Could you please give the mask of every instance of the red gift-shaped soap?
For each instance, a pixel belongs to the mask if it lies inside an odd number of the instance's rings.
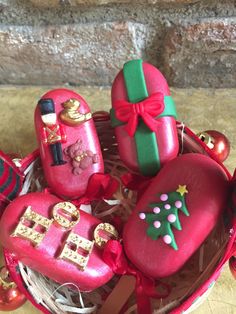
[[[102,249],[100,248],[109,238],[117,235],[110,224],[105,224],[93,216],[86,213],[76,208],[72,203],[64,201],[53,195],[44,193],[32,193],[19,197],[12,202],[6,209],[0,222],[0,238],[2,245],[15,255],[22,263],[60,283],[71,283],[77,286],[83,291],[90,291],[98,287],[103,285],[112,278],[113,273],[110,267],[102,260]],[[106,235],[104,239],[104,232]]]
[[[86,189],[89,177],[94,173],[103,172],[104,168],[102,156],[98,137],[89,107],[83,98],[78,94],[72,91],[65,89],[59,89],[50,91],[43,96],[38,103],[35,113],[35,125],[42,163],[46,180],[51,189],[58,195],[70,198],[74,198],[82,196]]]
[[[168,163],[163,167],[142,196],[125,226],[123,238],[126,254],[133,264],[145,274],[154,278],[158,278],[168,276],[178,271],[198,248],[203,242],[216,224],[222,212],[227,206],[227,202],[229,191],[229,181],[222,167],[213,160],[204,155],[189,153],[176,158]]]
[[[141,62],[143,60],[133,60],[126,63],[115,79],[112,88],[112,103],[111,116],[112,126],[115,127],[115,133],[118,144],[119,154],[124,163],[132,170],[137,171],[146,176],[154,176],[166,162],[177,156],[179,147],[175,118],[176,118],[176,111],[174,102],[170,94],[167,82],[159,70],[150,64]]]

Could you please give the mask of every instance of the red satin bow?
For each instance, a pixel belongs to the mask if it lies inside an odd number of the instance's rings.
[[[85,195],[87,197],[91,200],[93,200],[110,199],[119,187],[119,182],[115,178],[108,174],[99,173],[95,173],[90,177]]]
[[[165,297],[169,295],[171,289],[169,285],[163,283],[159,283],[165,289],[166,293],[161,294],[156,291],[156,284],[158,283],[154,280],[143,275],[143,274],[127,261],[124,253],[123,248],[120,242],[116,240],[109,240],[106,245],[103,252],[103,260],[112,268],[113,272],[119,275],[132,275],[136,277],[136,284],[135,289],[137,306],[137,310],[139,314],[151,314],[151,309],[150,298],[161,298]]]
[[[149,97],[140,102],[136,103],[130,103],[125,100],[118,100],[114,103],[114,107],[116,114],[116,118],[121,121],[127,123],[126,130],[131,137],[133,137],[135,133],[138,123],[138,117],[140,116],[148,127],[153,131],[156,131],[158,121],[154,119],[163,112],[164,108],[164,95],[159,92],[149,96]]]
[[[136,174],[128,172],[126,172],[121,176],[121,180],[124,186],[130,190],[138,191],[138,193],[142,194],[152,181],[152,179]]]
[[[119,182],[115,178],[108,174],[98,173],[94,173],[89,179],[87,188],[84,196],[76,200],[72,201],[75,206],[79,206],[81,204],[90,204],[91,202],[92,201],[97,200],[108,199],[112,198],[113,194],[115,193],[119,186]]]

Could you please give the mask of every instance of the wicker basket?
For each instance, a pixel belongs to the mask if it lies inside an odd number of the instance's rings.
[[[216,226],[202,245],[179,272],[161,281],[170,287],[172,292],[165,298],[152,300],[153,313],[188,313],[193,310],[206,298],[218,277],[223,266],[235,251],[236,223],[232,221],[231,210],[225,210],[225,217],[221,217]],[[18,262],[14,255],[5,251],[6,263],[12,278],[27,297],[38,309],[45,313],[97,313],[110,313],[106,305],[111,299],[111,292],[116,295],[118,283],[123,279],[116,275],[107,285],[88,293],[81,293],[77,287],[71,288],[71,283],[58,284]],[[114,132],[110,125],[109,114],[104,112],[98,112],[94,114],[94,118],[102,149],[105,165],[105,171],[118,179],[120,183],[120,188],[115,194],[112,200],[102,200],[91,203],[91,213],[104,221],[111,220],[115,216],[119,216],[124,224],[136,203],[137,192],[129,190],[123,185],[120,178],[128,170],[119,158]],[[46,187],[38,151],[36,151],[20,162],[20,169],[25,175],[24,185],[21,194],[42,190]],[[180,146],[180,154],[192,152],[204,154],[215,159],[211,152],[205,144],[201,142],[197,136],[181,123],[177,123]],[[135,292],[126,295],[125,299],[120,301],[124,303],[121,312],[116,306],[112,307],[112,313],[132,313],[136,311]],[[218,161],[225,171],[230,179],[232,179],[226,168]],[[230,218],[231,223],[226,226],[224,218]]]

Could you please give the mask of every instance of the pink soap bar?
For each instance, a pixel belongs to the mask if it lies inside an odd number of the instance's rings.
[[[103,172],[104,168],[102,156],[99,141],[89,107],[83,98],[78,94],[72,91],[65,89],[58,89],[50,91],[43,96],[38,103],[35,112],[35,127],[40,150],[40,154],[46,180],[53,192],[60,196],[67,198],[76,198],[81,196],[85,193],[89,177],[94,173]]]
[[[123,239],[126,253],[131,262],[145,274],[154,278],[159,278],[168,276],[178,271],[199,247],[210,233],[216,224],[222,212],[226,208],[229,191],[229,182],[223,168],[213,160],[206,156],[198,154],[189,153],[181,156],[171,161],[163,167],[142,196],[127,223],[124,230]]]
[[[3,246],[11,252],[13,252],[22,263],[60,283],[72,283],[79,287],[80,291],[90,291],[98,287],[103,285],[112,278],[113,273],[109,266],[102,259],[102,249],[98,248],[94,243],[94,230],[102,222],[95,217],[75,208],[72,203],[62,201],[54,195],[43,193],[30,193],[19,197],[12,202],[6,209],[0,221],[0,240]],[[71,226],[65,224],[71,222]]]
[[[167,162],[177,156],[179,147],[175,118],[175,109],[173,100],[170,95],[169,87],[164,77],[160,71],[152,65],[144,62],[143,61],[142,66],[148,97],[142,100],[139,104],[135,104],[131,101],[129,99],[127,87],[127,82],[125,81],[124,70],[121,70],[115,79],[112,86],[112,109],[114,113],[113,116],[117,119],[111,123],[115,128],[115,133],[118,145],[119,154],[122,160],[131,170],[141,172],[141,174],[149,176],[154,176],[159,170],[150,158],[150,153],[148,149],[150,140],[145,138],[145,134],[141,134],[139,138],[143,137],[143,146],[138,148],[136,140],[137,128],[134,136],[130,136],[127,130],[128,125],[130,122],[127,111],[127,121],[118,123],[119,119],[118,114],[118,108],[117,104],[121,101],[128,102],[125,111],[129,108],[133,107],[132,112],[129,117],[134,116],[134,111],[138,112],[138,116],[137,118],[140,124],[141,118],[146,123],[143,118],[148,114],[149,120],[156,120],[156,126],[155,131],[153,131],[157,148],[157,153],[159,161],[159,169]],[[150,99],[157,93],[162,100],[163,107],[157,115],[157,118],[155,115],[150,118],[148,106],[148,102],[154,102]],[[147,153],[146,154],[143,169],[140,169],[138,152],[137,148]],[[161,102],[157,102],[155,106],[159,106]],[[140,61],[138,60],[134,60],[127,63]],[[142,109],[139,108],[141,103]],[[146,113],[143,115],[142,110]],[[140,88],[136,85],[136,89]]]

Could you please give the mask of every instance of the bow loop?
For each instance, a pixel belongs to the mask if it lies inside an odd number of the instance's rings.
[[[103,251],[103,258],[104,262],[108,264],[111,268],[115,274],[122,275],[130,275],[135,276],[136,280],[135,289],[138,314],[146,313],[147,314],[151,314],[151,307],[150,298],[161,298],[166,297],[170,294],[171,288],[168,284],[162,283],[151,278],[147,277],[143,274],[134,266],[128,261],[124,252],[122,244],[116,240],[109,240],[106,245]],[[158,285],[160,287],[165,290],[163,293],[159,293],[156,289]]]
[[[126,130],[131,137],[133,137],[135,133],[138,123],[138,119],[140,116],[151,131],[156,131],[158,121],[154,119],[164,111],[164,95],[159,92],[149,96],[149,97],[140,102],[136,103],[130,103],[125,100],[119,100],[115,102],[114,107],[116,114],[117,119],[123,122],[127,123]]]

